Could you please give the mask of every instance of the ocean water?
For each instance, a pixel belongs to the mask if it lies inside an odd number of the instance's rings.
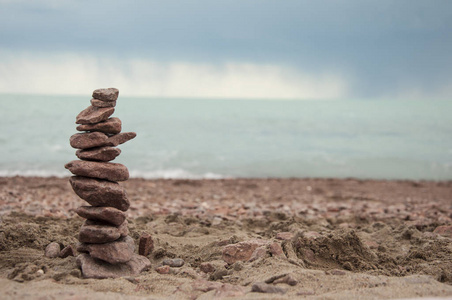
[[[157,178],[283,177],[345,177],[387,179],[411,179],[452,180],[452,101],[348,100],[324,101],[298,101],[131,98],[120,95],[114,116],[119,117],[123,123],[123,131],[137,131],[137,138],[120,146],[122,153],[115,161],[127,165],[132,177]],[[76,132],[75,116],[90,104],[90,97],[69,96],[0,95],[0,176],[22,175],[59,176],[70,176],[63,164],[75,159],[75,150],[69,146],[69,137]]]

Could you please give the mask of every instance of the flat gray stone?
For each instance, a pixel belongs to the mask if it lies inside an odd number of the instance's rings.
[[[101,108],[92,106],[90,106],[84,110],[77,115],[76,120],[76,124],[93,124],[101,122],[106,120],[113,114],[115,109],[112,107]]]
[[[83,277],[86,278],[104,279],[105,278],[115,278],[127,276],[132,276],[140,274],[141,272],[150,268],[151,264],[149,260],[146,257],[135,254],[133,255],[131,260],[126,263],[120,264],[110,264],[101,260],[93,258],[88,254],[81,254],[76,258],[77,265],[81,268]]]
[[[94,98],[90,100],[92,106],[99,107],[115,107],[116,105],[116,101],[104,101],[96,99],[95,100]]]
[[[75,160],[66,164],[65,168],[75,175],[81,176],[101,179],[105,179],[111,181],[125,181],[129,178],[129,174],[128,170],[124,165],[116,163],[88,161]]]
[[[106,143],[109,137],[105,134],[100,132],[92,132],[90,133],[79,133],[75,134],[70,137],[70,144],[73,148],[80,149],[85,149],[102,146]]]
[[[125,133],[120,133],[112,136],[108,138],[108,139],[106,142],[107,145],[116,147],[117,146],[126,142],[136,137],[137,134],[134,132],[123,132]]]
[[[134,241],[130,236],[126,236],[115,241],[109,243],[99,244],[90,244],[82,243],[77,246],[77,251],[84,253],[89,253],[91,257],[99,259],[107,262],[111,264],[125,263],[131,260],[135,250],[135,245]]]
[[[93,92],[92,97],[95,99],[105,101],[116,101],[118,97],[119,93],[119,90],[115,88],[105,88],[101,89],[97,89],[94,91]]]
[[[183,266],[185,262],[184,260],[180,258],[176,258],[172,259],[171,258],[166,258],[168,259],[164,259],[162,262],[163,265],[167,265],[171,267],[181,267]]]
[[[129,232],[127,225],[128,225],[127,221],[123,222],[119,227],[109,224],[88,220],[84,224],[80,229],[79,234],[79,241],[83,243],[92,243],[99,244],[111,242],[118,240],[121,237],[127,236]]]
[[[71,185],[75,193],[81,198],[93,206],[100,207],[113,207],[125,212],[130,206],[126,191],[118,184],[119,183],[78,176],[74,176],[69,179]]]
[[[120,119],[119,118],[113,117],[114,118],[110,118],[105,121],[94,124],[83,124],[76,127],[76,130],[81,131],[89,131],[102,132],[108,134],[117,134],[121,132],[122,123]]]
[[[100,147],[88,149],[85,150],[81,149],[76,151],[76,155],[79,159],[84,160],[100,161],[107,162],[113,160],[118,156],[120,155],[121,151],[119,148],[115,148],[106,146],[104,147]]]
[[[110,223],[116,226],[120,225],[125,221],[126,217],[125,213],[115,208],[111,207],[102,207],[86,206],[82,206],[77,208],[75,212],[80,216],[86,219],[93,220],[102,221]]]

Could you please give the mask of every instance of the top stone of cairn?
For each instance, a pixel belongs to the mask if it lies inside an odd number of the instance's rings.
[[[93,92],[92,97],[95,99],[105,101],[116,101],[118,97],[119,93],[119,90],[115,88],[107,88],[105,89],[98,89]]]

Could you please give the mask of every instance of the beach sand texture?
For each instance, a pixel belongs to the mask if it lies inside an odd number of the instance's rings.
[[[63,245],[76,245],[78,232],[83,220],[73,210],[86,203],[73,193],[67,178],[3,177],[0,181],[0,287],[3,299],[212,299],[224,297],[240,299],[386,299],[429,297],[452,298],[452,182],[406,181],[384,181],[343,179],[234,179],[212,180],[154,180],[132,179],[122,184],[128,192],[132,205],[127,213],[130,233],[137,246],[140,237],[145,231],[153,237],[154,249],[148,256],[153,267],[136,277],[99,280],[83,279],[73,256],[62,258],[44,257],[44,250],[49,243],[57,242]],[[183,266],[163,266],[163,262],[173,264],[176,257],[184,260]]]

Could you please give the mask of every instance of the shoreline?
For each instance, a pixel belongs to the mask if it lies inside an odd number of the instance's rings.
[[[313,206],[329,206],[331,211],[345,205],[353,210],[349,213],[357,214],[361,208],[365,213],[370,208],[382,210],[389,204],[399,204],[405,207],[406,213],[421,214],[415,210],[426,210],[426,206],[434,204],[443,207],[449,205],[452,192],[452,181],[373,180],[326,178],[328,179],[268,178],[208,179],[193,180],[187,179],[154,179],[132,178],[127,181],[119,183],[127,190],[131,204],[131,210],[127,213],[130,218],[154,213],[159,214],[179,213],[186,214],[195,214],[205,202],[211,206],[228,206],[228,213],[223,209],[224,213],[235,218],[250,216],[250,207],[260,211],[273,210],[277,207],[283,207],[288,215],[297,215]],[[75,215],[74,209],[86,203],[75,194],[69,184],[69,177],[0,177],[0,210],[1,215],[15,210],[37,216],[41,215],[71,217]],[[33,201],[36,196],[45,201]],[[244,212],[243,206],[249,207]],[[441,215],[446,213],[439,211]],[[381,212],[382,218],[385,212]]]
[[[452,181],[385,180],[346,178],[348,179],[326,178],[239,178],[217,179],[154,179],[132,178],[125,182],[121,182],[129,196],[132,211],[128,212],[130,217],[155,213],[163,214],[167,211],[176,212],[179,204],[182,213],[186,210],[184,206],[198,206],[207,201],[213,205],[229,206],[237,211],[245,204],[251,204],[262,210],[272,209],[276,206],[286,206],[287,213],[297,214],[313,203],[339,207],[345,203],[363,205],[368,201],[372,202],[372,206],[382,208],[389,203],[397,203],[410,206],[411,212],[416,209],[411,203],[418,206],[433,202],[440,206],[449,204],[452,193]],[[73,209],[87,203],[74,194],[69,183],[69,177],[31,177],[15,176],[13,177],[0,177],[0,208],[0,215],[15,210],[36,215],[46,214],[69,217],[74,216]],[[41,197],[45,201],[32,201],[35,196]]]
[[[134,176],[132,173],[129,179],[144,180],[191,180],[195,181],[202,180],[238,180],[242,179],[249,180],[262,180],[269,179],[292,180],[342,180],[346,181],[350,180],[363,181],[398,181],[403,182],[407,181],[412,182],[452,182],[452,178],[442,179],[429,179],[423,178],[419,179],[401,178],[389,178],[367,177],[363,178],[357,177],[279,177],[275,176],[261,177],[236,177],[211,173],[205,173],[210,175],[204,176],[206,175],[181,176]],[[47,172],[31,172],[28,174],[27,172],[15,173],[0,172],[0,178],[12,178],[16,177],[33,178],[47,178],[51,179],[56,178],[68,178],[73,175],[68,172],[63,171],[60,175],[52,174],[44,174]]]

